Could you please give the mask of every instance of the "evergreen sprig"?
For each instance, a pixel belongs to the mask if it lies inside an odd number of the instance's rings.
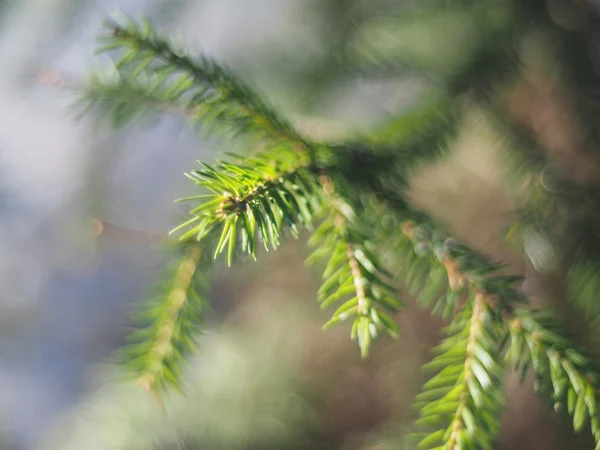
[[[449,95],[447,91],[435,89],[423,95],[420,101],[410,107],[403,113],[393,117],[369,132],[367,136],[359,138],[358,142],[350,142],[345,145],[349,148],[366,146],[368,150],[367,155],[362,155],[362,161],[387,155],[393,155],[394,163],[386,168],[380,167],[368,171],[370,183],[375,183],[381,180],[373,175],[383,173],[384,175],[393,169],[396,175],[405,175],[448,154],[450,146],[458,134],[460,124],[462,105],[462,100]]]
[[[139,121],[150,121],[161,113],[172,113],[176,115],[186,115],[185,108],[172,99],[168,87],[163,86],[163,82],[160,78],[142,72],[135,78],[128,74],[116,71],[104,74],[96,73],[91,75],[78,101],[74,104],[73,108],[80,116],[93,111],[108,119],[111,125],[116,128],[123,127]]]
[[[456,308],[461,292],[476,290],[492,295],[490,299],[500,311],[526,300],[514,285],[523,279],[522,277],[502,273],[506,265],[491,260],[485,255],[461,243],[449,236],[442,227],[419,211],[419,214],[425,222],[418,223],[407,219],[402,225],[402,233],[404,237],[399,238],[401,247],[406,249],[408,243],[414,250],[414,254],[422,261],[411,266],[416,270],[405,273],[406,281],[413,291],[422,293],[422,302],[427,304],[435,299],[436,294],[441,296],[434,307],[434,312],[438,311],[447,316]],[[439,277],[440,269],[445,275],[445,281]],[[429,282],[433,287],[426,286]]]
[[[506,333],[505,313],[512,310],[512,304],[523,300],[512,285],[521,278],[499,273],[505,266],[493,262],[484,255],[449,237],[440,226],[420,212],[416,213],[422,222],[418,224],[410,220],[403,222],[400,244],[405,250],[408,243],[419,262],[407,265],[418,270],[407,274],[407,280],[420,294],[425,302],[437,301],[433,309],[446,316],[454,314],[453,322],[446,330],[448,336],[437,349],[438,355],[423,368],[439,372],[425,384],[422,393],[417,396],[415,405],[420,411],[421,416],[416,425],[426,430],[415,434],[421,448],[443,448],[448,449],[473,448],[491,448],[499,429],[498,417],[503,405],[502,377],[503,373],[501,340]]]
[[[536,376],[536,391],[550,395],[559,411],[565,403],[577,431],[589,420],[596,442],[600,441],[597,394],[600,365],[595,358],[575,346],[573,337],[547,312],[516,308],[526,299],[515,285],[522,277],[505,274],[506,266],[459,242],[425,212],[414,208],[405,192],[413,169],[444,153],[451,138],[458,133],[461,109],[473,96],[485,107],[492,89],[507,73],[515,75],[518,62],[516,46],[510,44],[527,21],[514,21],[492,15],[489,19],[499,26],[474,45],[457,72],[450,73],[437,93],[416,106],[414,110],[363,140],[332,145],[310,143],[239,78],[208,56],[193,57],[159,34],[147,23],[108,21],[101,51],[118,52],[115,78],[107,82],[96,77],[83,93],[83,104],[109,112],[116,120],[130,119],[150,108],[181,113],[195,124],[212,125],[232,137],[241,135],[250,149],[259,151],[248,157],[231,155],[231,160],[203,166],[187,175],[202,192],[180,200],[194,202],[189,219],[172,231],[181,238],[170,276],[159,285],[159,295],[145,306],[141,318],[146,324],[131,336],[132,344],[123,351],[131,371],[144,388],[156,392],[170,386],[181,387],[182,366],[191,349],[206,301],[207,269],[224,252],[230,265],[240,253],[255,257],[261,241],[266,250],[279,248],[286,235],[297,236],[301,228],[312,232],[310,243],[316,248],[308,262],[326,261],[318,298],[323,308],[341,303],[324,329],[353,317],[351,336],[357,338],[362,356],[367,357],[373,340],[382,330],[395,337],[400,331],[386,311],[397,312],[403,305],[384,265],[380,251],[385,242],[381,228],[387,228],[396,244],[391,256],[402,261],[399,275],[424,306],[435,302],[432,311],[454,319],[445,331],[447,336],[426,368],[437,372],[418,397],[421,448],[469,449],[492,448],[503,404],[502,373],[508,364],[516,364],[524,374],[531,366]],[[377,208],[389,210],[392,224],[383,225],[363,216]],[[532,163],[523,170],[537,173],[541,164],[533,149]],[[545,196],[539,209],[546,210],[553,200]]]
[[[499,363],[498,337],[502,327],[498,323],[484,293],[478,292],[469,299],[468,303],[455,317],[447,329],[448,336],[437,349],[438,355],[423,368],[439,372],[425,384],[422,392],[417,396],[415,406],[421,410],[421,418],[415,423],[419,426],[433,429],[433,431],[415,434],[420,438],[419,447],[426,448],[467,449],[491,449],[499,428],[498,417],[503,406],[504,396],[502,385],[502,367]]]
[[[315,166],[305,156],[292,150],[281,149],[276,151],[257,155],[237,165],[232,163],[222,162],[214,168],[204,163],[202,169],[193,171],[189,176],[197,185],[210,193],[180,199],[179,201],[201,200],[199,205],[191,210],[192,218],[172,231],[188,229],[180,238],[184,240],[193,237],[199,240],[215,229],[220,229],[220,237],[214,253],[215,258],[227,248],[228,265],[234,260],[239,242],[241,251],[256,257],[258,237],[262,242],[266,250],[270,248],[275,249],[279,246],[282,235],[286,232],[297,237],[299,227],[311,227],[314,215],[321,208],[320,187],[318,183]]]
[[[327,260],[323,276],[324,281],[318,292],[318,297],[322,308],[327,308],[338,302],[345,301],[334,313],[332,317],[322,328],[326,329],[350,318],[354,318],[351,330],[351,339],[358,341],[362,357],[368,356],[372,341],[378,337],[379,332],[383,330],[395,338],[399,336],[400,330],[394,321],[383,309],[393,312],[399,311],[403,305],[398,299],[398,294],[395,288],[388,283],[392,277],[383,266],[368,233],[361,229],[355,213],[351,206],[340,198],[330,194],[327,216],[312,235],[309,244],[317,248],[307,261],[311,264],[319,260]],[[329,179],[324,183],[332,183]]]
[[[203,258],[203,247],[198,243],[187,243],[178,247],[167,271],[167,275],[158,281],[155,295],[146,302],[138,313],[136,319],[142,326],[128,336],[129,345],[121,351],[121,358],[125,361],[130,373],[144,389],[157,393],[170,386],[182,389],[180,381],[185,360],[195,348],[194,333],[201,327],[203,311],[208,303],[205,294],[208,287],[208,269],[207,258]]]
[[[317,172],[305,155],[292,150],[280,150],[273,153],[259,154],[237,165],[224,161],[214,168],[203,163],[203,168],[192,172],[189,177],[208,193],[180,199],[180,201],[200,201],[199,205],[191,210],[192,218],[171,232],[186,231],[179,237],[181,247],[186,249],[169,282],[163,283],[162,293],[145,304],[141,316],[148,325],[131,334],[130,345],[123,351],[127,364],[144,388],[158,393],[169,385],[180,388],[181,366],[194,347],[194,335],[200,323],[203,306],[206,302],[198,285],[207,282],[200,276],[221,253],[226,252],[229,266],[240,251],[255,257],[260,240],[266,249],[277,249],[286,233],[296,237],[300,227],[311,227],[314,215],[322,208],[321,187],[317,180]],[[209,252],[211,256],[203,256],[201,265],[200,256]]]
[[[92,106],[96,103],[111,104],[101,100],[114,100],[116,93],[128,92],[133,95],[121,98],[106,111],[123,117],[128,111],[154,107],[161,110],[179,111],[195,125],[203,124],[205,130],[209,124],[218,126],[220,135],[236,136],[240,134],[259,142],[268,141],[272,144],[306,149],[310,145],[275,110],[262,101],[262,97],[229,70],[206,55],[192,56],[185,47],[163,38],[148,21],[138,23],[124,16],[120,21],[108,20],[105,24],[105,32],[100,37],[101,45],[97,52],[118,52],[120,58],[114,63],[118,74],[112,81],[103,82],[97,76],[89,86],[82,99],[84,105]]]
[[[512,285],[520,278],[494,274],[501,266],[493,263],[481,254],[461,245],[453,252],[431,238],[434,233],[423,231],[428,229],[409,221],[404,227],[404,232],[421,255],[431,253],[437,255],[431,260],[445,267],[449,289],[467,287],[488,313],[486,320],[485,345],[477,356],[488,364],[487,369],[494,369],[497,377],[508,362],[521,371],[523,380],[529,369],[533,368],[536,378],[534,386],[537,393],[543,395],[551,394],[556,412],[562,411],[566,402],[568,412],[573,418],[574,431],[580,431],[588,421],[598,449],[600,446],[600,416],[598,412],[598,398],[600,362],[588,352],[580,350],[573,335],[569,333],[550,311],[515,308],[516,304],[524,299]],[[450,376],[452,361],[462,361],[466,371],[468,355],[458,343],[459,338],[455,338],[455,346],[445,347],[443,343],[440,350],[448,350],[449,356],[443,353],[424,366],[439,369],[447,362],[449,368],[446,372],[442,371],[425,385],[425,391],[417,397],[416,406],[421,407],[422,418],[416,423],[429,427],[444,423],[444,416],[437,413],[445,408],[452,409],[454,398],[443,389],[442,380],[447,381],[446,390],[449,386],[455,389],[465,380],[457,377],[453,382]],[[416,434],[421,438],[420,445],[424,448],[430,448],[438,442],[444,443],[443,448],[491,448],[491,439],[497,431],[497,419],[500,405],[496,391],[488,394],[481,390],[469,392],[488,401],[488,413],[480,410],[477,419],[486,418],[485,423],[478,425],[476,434],[458,433],[467,444],[460,443],[450,438],[451,434],[446,428],[431,432]],[[470,302],[455,314],[455,321],[465,314],[473,321],[475,316],[468,311]],[[510,344],[503,361],[502,353],[507,338]],[[460,426],[472,419],[461,416]],[[463,324],[461,332],[466,333],[469,328]],[[502,384],[498,379],[493,385],[497,388]],[[490,417],[496,417],[496,421],[487,422]],[[437,304],[447,299],[442,295]],[[487,415],[495,410],[495,416]]]
[[[555,410],[559,413],[565,409],[572,417],[574,431],[581,431],[588,422],[596,443],[596,449],[600,448],[600,416],[598,412],[598,394],[600,387],[600,361],[587,352],[579,349],[572,334],[571,335],[549,310],[526,310],[518,309],[513,312],[510,322],[510,344],[507,360],[521,371],[523,379],[531,368],[535,376],[534,388],[539,394],[551,395]]]

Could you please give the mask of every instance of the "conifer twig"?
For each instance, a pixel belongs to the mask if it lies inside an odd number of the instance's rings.
[[[185,243],[176,248],[176,263],[171,267],[167,280],[159,285],[159,290],[155,297],[144,304],[138,315],[141,326],[128,336],[130,344],[121,350],[121,357],[129,368],[131,375],[141,387],[157,396],[169,385],[182,389],[180,382],[183,361],[187,358],[195,345],[194,332],[200,327],[203,309],[207,303],[202,291],[206,289],[206,273],[208,269],[206,264],[199,270],[203,254],[203,247],[197,243]]]
[[[180,112],[194,124],[216,125],[223,135],[242,139],[249,148],[262,150],[247,158],[234,155],[214,165],[205,164],[188,174],[200,192],[180,200],[193,202],[190,219],[171,232],[181,233],[168,278],[159,284],[158,296],[146,303],[140,316],[146,324],[130,336],[133,343],[123,351],[133,375],[143,388],[155,393],[168,386],[181,387],[182,364],[194,346],[194,332],[201,323],[208,264],[224,253],[229,266],[241,253],[255,257],[260,243],[268,250],[278,248],[286,235],[297,237],[301,228],[311,231],[310,244],[316,248],[306,262],[326,261],[318,294],[322,309],[341,302],[324,329],[352,317],[351,338],[358,340],[361,354],[365,358],[381,330],[396,338],[400,329],[385,311],[397,312],[403,305],[379,254],[381,222],[367,228],[369,208],[386,208],[396,226],[390,227],[398,244],[395,257],[401,256],[409,292],[436,302],[432,312],[453,317],[435,357],[424,367],[436,372],[416,399],[422,413],[417,425],[431,430],[420,433],[420,446],[450,449],[491,448],[499,430],[499,416],[503,406],[502,372],[510,362],[524,372],[533,367],[538,392],[550,392],[558,410],[566,402],[576,432],[589,420],[593,434],[600,449],[600,419],[598,415],[599,362],[574,344],[574,340],[548,312],[518,308],[526,299],[515,285],[523,278],[504,274],[505,266],[466,245],[458,242],[427,214],[414,208],[405,195],[411,171],[449,150],[448,141],[457,134],[464,93],[468,92],[485,104],[499,80],[517,72],[519,62],[510,39],[522,33],[526,20],[511,21],[503,17],[476,45],[458,73],[447,75],[440,95],[436,95],[363,142],[338,145],[318,144],[308,141],[238,77],[210,57],[194,57],[159,35],[150,24],[130,21],[108,22],[102,50],[119,53],[113,80],[94,79],[84,90],[82,105],[109,112],[115,121],[130,120],[152,108]],[[112,228],[108,223],[96,222],[97,232]],[[61,80],[49,76],[47,81],[60,84]],[[488,3],[480,7],[487,14]]]
[[[93,219],[91,222],[92,235],[96,237],[102,236],[121,241],[126,242],[147,244],[160,242],[164,240],[168,237],[167,233],[157,231],[136,229],[125,227],[111,223],[105,220],[97,219]]]
[[[168,352],[171,351],[171,342],[175,333],[177,332],[176,326],[179,313],[187,300],[188,294],[194,273],[199,263],[202,253],[202,249],[197,246],[193,246],[187,255],[180,263],[177,269],[172,283],[172,287],[167,300],[167,307],[161,320],[155,340],[148,355],[149,360],[153,362],[146,372],[140,375],[138,382],[145,390],[150,391],[154,390],[158,374],[163,368],[163,362]]]
[[[374,251],[369,235],[361,227],[359,220],[350,204],[344,200],[341,187],[336,185],[329,176],[321,175],[318,180],[322,187],[327,205],[323,222],[314,232],[309,241],[310,245],[317,248],[307,260],[311,264],[321,259],[326,259],[327,263],[323,275],[324,282],[317,293],[323,309],[350,296],[334,313],[332,317],[322,328],[326,329],[351,317],[355,317],[351,330],[351,339],[358,341],[362,358],[367,357],[373,340],[378,337],[378,331],[382,329],[394,338],[399,336],[400,330],[392,318],[385,313],[383,309],[393,312],[399,311],[403,303],[397,299],[397,290],[384,279],[390,275]]]
[[[567,401],[567,410],[573,417],[573,424],[575,431],[580,431],[588,420],[596,442],[600,447],[600,418],[598,407],[598,392],[600,392],[600,361],[579,349],[572,337],[548,310],[528,310],[521,308],[516,308],[516,304],[522,301],[521,295],[508,285],[519,279],[512,277],[499,277],[487,271],[483,275],[467,265],[472,259],[464,257],[469,250],[463,246],[463,266],[460,259],[448,264],[444,256],[438,257],[440,265],[445,266],[448,276],[448,284],[452,285],[452,280],[463,279],[475,293],[475,299],[489,311],[490,317],[487,321],[493,324],[492,329],[497,329],[495,344],[489,348],[501,353],[506,339],[500,339],[502,335],[510,336],[510,347],[505,359],[522,372],[522,379],[532,366],[536,377],[536,393],[545,394],[550,391],[557,411],[562,410],[563,404]],[[416,246],[423,243],[423,234],[419,235],[414,224],[409,222],[402,228]],[[432,441],[443,438],[441,433],[426,434],[424,439],[426,446]],[[427,418],[432,414],[425,406],[423,410],[424,418],[420,423],[432,425]],[[484,357],[490,364],[502,358],[496,357]],[[443,442],[458,443],[452,439],[448,441],[444,435]],[[467,314],[474,318],[475,309]],[[470,352],[467,352],[466,366]]]

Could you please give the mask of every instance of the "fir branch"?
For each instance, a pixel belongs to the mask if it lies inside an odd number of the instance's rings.
[[[407,259],[395,276],[402,276],[411,294],[418,294],[418,302],[424,305],[429,305],[435,300],[433,311],[447,317],[460,307],[458,301],[465,290],[483,292],[493,304],[493,309],[500,311],[511,308],[514,304],[527,300],[514,285],[523,277],[504,274],[505,265],[494,261],[485,255],[454,239],[443,226],[423,212],[411,207],[404,199],[395,193],[383,190],[376,194],[383,203],[395,212],[396,217],[393,223],[400,227],[402,233],[394,232],[394,256]]]
[[[449,336],[438,349],[439,355],[424,367],[441,371],[424,386],[424,391],[416,399],[416,406],[421,409],[421,418],[416,424],[422,427],[431,427],[434,431],[418,433],[421,448],[433,448],[443,444],[443,448],[451,449],[466,448],[490,448],[499,428],[497,419],[503,404],[501,350],[500,340],[507,334],[504,317],[513,309],[513,305],[524,299],[513,286],[520,278],[499,273],[505,266],[490,260],[484,255],[453,239],[437,224],[424,213],[413,210],[403,201],[389,193],[384,193],[388,203],[393,203],[400,216],[405,218],[402,231],[404,245],[410,243],[411,251],[420,260],[421,279],[408,280],[419,284],[416,290],[426,289],[432,298],[438,297],[434,310],[446,316],[454,313],[454,319],[448,330]],[[433,291],[422,285],[433,272],[438,274]],[[469,294],[465,306],[458,303],[465,290]],[[445,283],[439,276],[440,272],[447,274]],[[419,223],[405,219],[413,216]],[[414,267],[414,259],[407,266]]]
[[[468,448],[491,448],[499,429],[498,417],[503,405],[502,376],[502,366],[497,363],[499,350],[497,343],[502,321],[499,327],[484,293],[477,292],[461,312],[457,314],[447,330],[449,335],[438,348],[439,355],[423,367],[427,369],[439,370],[439,373],[427,382],[422,393],[417,396],[416,406],[421,408],[421,417],[416,424],[420,426],[433,427],[433,432],[416,434],[420,439],[419,448],[436,448],[440,445],[449,450]]]
[[[483,254],[465,245],[458,242],[444,233],[442,228],[422,223],[418,225],[409,220],[402,225],[402,231],[421,252],[429,250],[434,253],[439,264],[444,266],[448,276],[448,287],[453,291],[459,290],[466,286],[489,294],[493,294],[500,305],[507,305],[524,299],[512,286],[522,278],[517,276],[499,275],[498,273],[504,269],[505,265],[493,261]]]
[[[388,199],[393,202],[401,198],[408,185],[409,178],[423,166],[447,155],[453,141],[459,134],[463,105],[462,100],[449,96],[446,92],[430,91],[420,101],[398,117],[385,122],[366,133],[340,145],[332,146],[332,150],[337,157],[331,168],[343,178],[352,181],[354,191],[371,193],[387,202],[388,193],[393,192]]]
[[[227,69],[207,56],[192,57],[182,48],[178,48],[158,34],[148,21],[140,24],[126,18],[122,23],[107,21],[105,35],[101,37],[102,46],[98,51],[121,51],[121,57],[115,64],[120,76],[116,83],[105,85],[98,83],[93,84],[84,97],[90,104],[96,98],[105,100],[125,92],[132,94],[125,98],[121,98],[118,102],[135,102],[138,98],[142,100],[142,106],[159,105],[180,110],[194,123],[214,123],[221,126],[220,134],[243,134],[248,137],[252,136],[261,142],[268,141],[271,145],[292,147],[298,150],[308,150],[310,146],[295,130],[257,95],[253,90]]]
[[[434,239],[426,227],[409,222],[404,226],[403,231],[421,253],[430,252],[435,253],[439,264],[444,266],[448,276],[448,285],[456,287],[466,284],[471,290],[484,296],[491,315],[490,320],[496,330],[496,353],[502,350],[502,336],[510,331],[510,348],[505,359],[520,368],[523,377],[531,366],[536,374],[536,393],[543,394],[550,390],[557,411],[561,411],[566,401],[568,411],[573,417],[573,424],[575,431],[581,430],[588,420],[595,439],[600,449],[600,419],[597,406],[598,402],[597,395],[599,384],[600,362],[589,354],[579,349],[570,333],[547,311],[534,311],[514,308],[516,303],[524,299],[512,285],[520,278],[493,274],[502,267],[490,261],[484,256],[464,246],[460,246],[461,250],[440,247],[440,238]],[[427,436],[426,445],[443,438],[446,443],[449,436],[439,432]],[[500,361],[499,352],[490,361]],[[428,423],[426,418],[419,423]]]
[[[452,9],[438,7],[432,10],[421,7],[416,14],[402,14],[397,18],[385,17],[365,26],[353,44],[354,59],[359,61],[359,67],[370,75],[379,72],[390,75],[417,74],[436,85],[441,86],[453,97],[467,93],[486,99],[498,84],[517,73],[520,65],[516,43],[527,25],[505,1],[454,4]],[[422,39],[423,30],[427,30],[427,39]]]
[[[199,240],[212,231],[220,229],[220,238],[215,251],[215,258],[227,248],[227,258],[230,265],[236,254],[238,241],[241,241],[241,251],[256,257],[257,239],[261,239],[266,250],[275,249],[279,246],[282,234],[288,232],[297,237],[299,226],[311,227],[314,215],[321,207],[321,192],[316,173],[318,169],[307,157],[292,150],[286,151],[279,149],[275,152],[266,153],[245,159],[243,164],[236,165],[222,162],[215,168],[204,164],[203,169],[194,171],[189,176],[198,186],[212,192],[182,199],[179,201],[205,200],[191,210],[192,218],[171,232],[188,229],[180,238],[184,240],[194,236]]]
[[[598,265],[589,263],[579,263],[569,267],[566,278],[567,286],[567,294],[570,305],[586,320],[586,342],[593,346],[597,346],[600,342],[600,306],[597,300],[598,293],[600,290],[600,281]]]
[[[114,71],[108,74],[92,74],[83,86],[66,86],[79,93],[79,97],[72,107],[78,117],[82,117],[93,112],[108,119],[111,126],[119,128],[141,121],[149,122],[162,114],[171,114],[184,117],[189,119],[196,111],[191,108],[187,107],[185,103],[176,101],[172,96],[169,86],[159,77],[143,73],[134,78],[128,74]]]
[[[202,293],[206,288],[206,265],[201,272],[197,269],[201,262],[203,249],[198,243],[181,245],[181,255],[170,270],[169,280],[159,285],[159,293],[149,301],[145,302],[137,318],[146,325],[129,334],[129,345],[122,350],[121,355],[130,373],[144,389],[157,394],[168,386],[181,389],[180,379],[182,372],[181,365],[193,350],[194,346],[193,334],[201,326],[201,314],[207,302]]]
[[[369,148],[374,155],[387,152],[393,152],[400,166],[407,168],[414,168],[425,161],[430,162],[448,150],[449,142],[457,135],[460,121],[462,105],[460,100],[443,91],[433,90],[422,96],[420,101],[398,116],[393,118],[374,129],[368,131],[367,135],[355,143],[351,141],[344,146],[348,148]]]
[[[387,227],[387,236],[380,223],[372,223],[374,229],[384,233],[381,239],[393,241],[393,259],[404,258],[396,276],[403,276],[411,294],[418,295],[419,303],[427,305],[435,298],[439,299],[434,309],[447,317],[457,306],[458,295],[444,283],[444,270],[436,265],[441,261],[437,257],[449,253],[449,248],[457,243],[446,233],[439,233],[441,227],[425,214],[414,209],[404,198],[410,175],[423,164],[430,163],[447,152],[451,142],[458,134],[463,102],[443,92],[430,92],[421,102],[397,118],[372,131],[356,143],[350,143],[338,148],[347,156],[339,161],[337,168],[346,179],[351,179],[355,189],[367,192],[368,209],[373,210],[373,196],[378,207],[375,214],[364,212],[365,217],[378,217],[382,213],[392,225]],[[393,225],[397,220],[406,221],[408,217],[422,223],[423,242],[413,242],[404,234],[396,232],[398,228]],[[434,239],[437,252],[427,252]],[[437,231],[432,236],[435,227]]]
[[[531,367],[535,375],[534,389],[540,394],[551,394],[555,409],[558,413],[565,408],[573,420],[573,427],[576,432],[582,430],[588,421],[596,443],[596,448],[600,448],[600,417],[598,413],[598,394],[600,387],[600,361],[578,347],[571,333],[567,332],[564,328],[548,310],[538,310],[534,311],[518,309],[513,311],[510,323],[510,346],[506,360],[520,370],[523,379]]]
[[[313,164],[306,154],[280,148],[273,152],[259,154],[238,165],[222,162],[214,168],[205,164],[202,169],[192,172],[189,176],[199,186],[211,193],[180,199],[186,201],[202,200],[199,206],[192,209],[192,218],[174,230],[187,229],[180,238],[185,246],[190,246],[192,253],[184,258],[176,270],[169,291],[152,303],[144,317],[150,321],[149,327],[132,335],[136,343],[128,349],[131,361],[129,365],[138,376],[138,380],[147,390],[158,390],[169,383],[177,387],[184,355],[192,350],[193,344],[191,336],[194,325],[198,325],[201,307],[205,302],[189,283],[202,253],[208,251],[209,246],[215,246],[213,259],[226,250],[229,265],[238,254],[238,249],[255,257],[259,237],[266,247],[277,248],[284,233],[289,232],[296,237],[299,226],[310,227],[314,215],[321,207],[321,187],[317,180],[317,173],[320,167]],[[189,299],[184,297],[187,288]]]
[[[385,279],[391,277],[379,257],[368,233],[362,230],[352,207],[334,192],[332,181],[322,176],[321,181],[328,195],[327,216],[310,238],[309,244],[317,249],[306,261],[311,264],[319,260],[328,260],[323,275],[324,282],[317,295],[323,309],[339,302],[344,302],[334,313],[332,317],[323,327],[325,329],[355,316],[351,331],[351,338],[358,341],[362,358],[368,357],[372,341],[378,337],[378,331],[383,330],[395,338],[399,336],[400,330],[393,320],[383,309],[393,312],[399,311],[403,305],[397,298],[397,290]]]
[[[133,374],[144,388],[157,393],[170,384],[179,388],[183,362],[193,347],[193,334],[206,301],[201,294],[207,279],[197,267],[225,252],[230,265],[240,251],[254,257],[260,240],[268,250],[277,248],[285,234],[297,235],[300,227],[310,228],[321,213],[326,216],[310,240],[317,248],[308,261],[327,259],[318,296],[323,308],[343,301],[324,328],[354,316],[351,336],[358,339],[362,357],[366,357],[380,329],[395,337],[400,330],[383,309],[395,311],[403,307],[376,250],[377,236],[358,217],[369,200],[392,211],[401,225],[395,227],[411,290],[437,298],[433,311],[455,316],[435,357],[426,367],[440,372],[425,384],[425,391],[416,398],[422,413],[418,425],[434,429],[421,435],[422,448],[440,444],[446,449],[491,448],[498,431],[503,400],[502,370],[507,362],[516,364],[525,374],[529,366],[534,368],[537,392],[551,392],[558,410],[565,402],[577,432],[588,421],[600,449],[600,422],[597,405],[600,363],[574,345],[571,336],[546,312],[514,309],[524,298],[514,285],[522,278],[504,274],[505,266],[455,240],[428,215],[412,207],[404,195],[411,170],[443,153],[458,130],[462,94],[469,92],[487,100],[492,87],[520,67],[512,39],[520,38],[524,21],[499,20],[498,26],[483,33],[457,71],[444,78],[442,94],[430,103],[424,103],[385,130],[377,130],[365,145],[317,146],[306,141],[255,93],[230,72],[208,57],[193,58],[157,34],[150,25],[127,21],[123,25],[110,21],[103,51],[118,51],[123,56],[115,63],[118,73],[112,85],[96,79],[82,100],[90,106],[105,105],[115,118],[128,118],[149,108],[181,112],[194,122],[213,123],[232,135],[242,134],[255,146],[269,148],[266,152],[235,162],[219,162],[213,167],[206,164],[188,176],[205,192],[181,200],[200,201],[191,211],[191,218],[173,231],[184,230],[179,256],[168,281],[141,316],[149,325],[132,334],[133,344],[124,351]],[[504,339],[510,339],[510,349],[503,361]]]
[[[422,6],[415,11],[403,11],[399,14],[379,15],[362,26],[350,44],[353,52],[351,60],[361,67],[367,67],[369,72],[374,72],[378,69],[388,72],[392,69],[398,69],[395,74],[415,73],[425,75],[438,83],[451,75],[472,58],[474,54],[484,46],[482,41],[489,39],[489,35],[498,29],[506,26],[506,8],[491,2],[480,2],[474,5],[456,5],[452,8],[431,9]],[[422,39],[426,34],[428,39]]]

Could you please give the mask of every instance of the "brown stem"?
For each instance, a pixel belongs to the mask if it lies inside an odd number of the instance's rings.
[[[156,231],[144,230],[129,228],[118,225],[99,219],[93,219],[91,222],[91,227],[92,235],[97,237],[102,236],[122,242],[127,242],[139,244],[147,244],[161,242],[168,236],[167,233]]]

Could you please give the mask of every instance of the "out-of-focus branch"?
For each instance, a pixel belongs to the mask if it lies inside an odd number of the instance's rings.
[[[112,240],[139,244],[149,244],[163,241],[167,238],[168,234],[164,232],[157,231],[143,230],[124,227],[99,219],[92,219],[91,224],[91,231],[93,236],[98,237],[103,236]]]

